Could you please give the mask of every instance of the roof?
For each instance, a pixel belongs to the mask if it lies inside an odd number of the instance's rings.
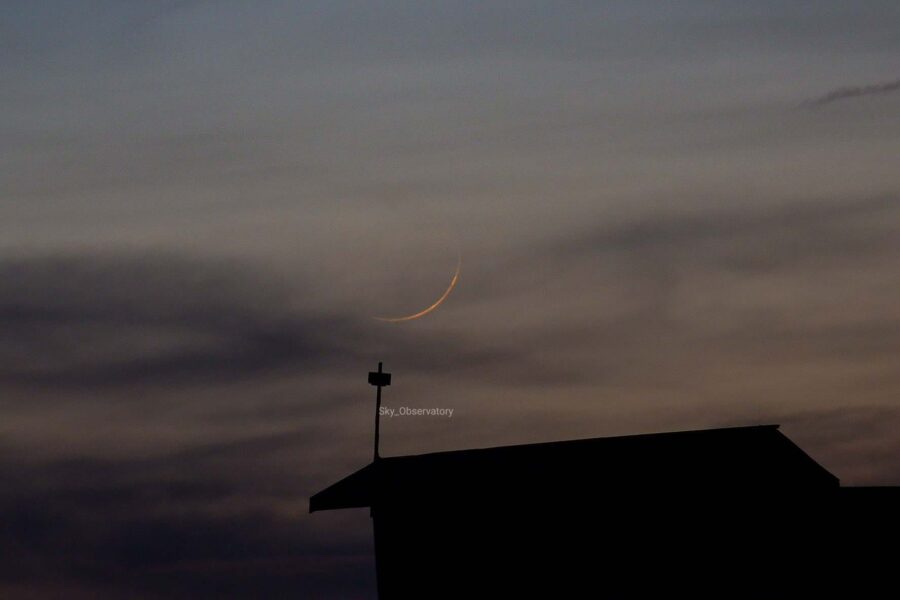
[[[598,438],[463,450],[382,458],[310,497],[310,512],[344,508],[398,505],[473,504],[514,499],[517,503],[596,499],[639,490],[666,490],[669,494],[696,489],[803,489],[839,486],[839,480],[806,454],[778,430],[778,425],[751,426]]]

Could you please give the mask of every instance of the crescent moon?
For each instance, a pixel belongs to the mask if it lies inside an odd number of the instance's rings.
[[[440,297],[433,304],[421,311],[411,315],[398,317],[373,317],[377,320],[387,322],[401,322],[414,320],[424,316],[430,313],[439,307],[447,298],[458,282],[461,269],[461,255],[459,255],[456,269],[448,287]]]

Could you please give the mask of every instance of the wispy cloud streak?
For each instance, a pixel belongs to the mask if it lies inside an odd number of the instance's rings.
[[[819,97],[804,102],[802,106],[810,108],[824,106],[839,101],[868,96],[881,95],[891,93],[900,90],[900,78],[892,81],[862,86],[848,86],[835,89]]]

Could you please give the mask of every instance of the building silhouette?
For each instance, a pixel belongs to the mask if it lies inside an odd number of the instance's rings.
[[[681,594],[691,597],[804,597],[841,591],[850,595],[898,588],[897,543],[900,488],[848,488],[780,432],[777,425],[769,425],[577,440],[380,458],[311,497],[309,511],[369,507],[373,521],[379,598],[582,597],[625,598]]]

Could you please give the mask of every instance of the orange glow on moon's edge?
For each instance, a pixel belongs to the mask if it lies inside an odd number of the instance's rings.
[[[458,258],[457,267],[448,287],[438,300],[428,307],[421,311],[411,315],[393,318],[383,317],[374,317],[376,320],[388,322],[402,322],[417,319],[426,315],[438,308],[446,299],[457,284],[459,278],[461,267],[461,254]]]

